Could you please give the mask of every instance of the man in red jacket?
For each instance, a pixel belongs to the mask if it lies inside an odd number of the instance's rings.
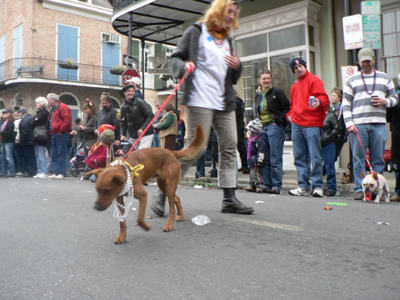
[[[71,112],[68,106],[61,102],[57,94],[51,93],[47,95],[47,99],[51,110],[49,115],[48,124],[51,137],[51,168],[55,175],[48,176],[48,178],[63,179],[66,175],[66,159],[68,144],[69,134],[71,130],[72,120]]]
[[[322,81],[316,76],[310,73],[306,68],[306,62],[302,59],[297,57],[292,59],[289,65],[298,78],[297,82],[291,87],[290,95],[291,99],[290,106],[290,110],[286,116],[287,120],[292,123],[292,138],[294,158],[294,162],[297,172],[298,187],[289,191],[290,195],[301,196],[307,194],[312,186],[312,197],[323,197],[323,169],[321,139],[321,134],[326,113],[327,108],[329,104],[329,98],[325,91]],[[311,175],[311,185],[309,179],[309,175]]]

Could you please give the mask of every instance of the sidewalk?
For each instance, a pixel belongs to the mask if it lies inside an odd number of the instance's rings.
[[[204,183],[211,183],[213,188],[218,188],[218,178],[211,178],[209,172],[212,168],[206,166],[206,176],[196,179],[195,176],[196,167],[192,166],[187,173],[182,179],[182,182],[186,182],[187,184]],[[337,185],[339,193],[339,197],[348,197],[352,198],[354,194],[353,183],[343,184],[342,185],[341,180],[343,173],[347,170],[341,169],[336,169],[337,179]],[[281,190],[281,194],[287,194],[289,190],[298,186],[297,179],[297,171],[291,170],[289,171],[284,171],[283,178],[283,186]],[[238,189],[242,189],[248,186],[249,175],[238,172]],[[392,195],[394,195],[395,180],[395,176],[394,172],[391,173],[385,172],[385,178],[386,178]],[[324,178],[324,190],[327,190],[326,179],[326,175]]]

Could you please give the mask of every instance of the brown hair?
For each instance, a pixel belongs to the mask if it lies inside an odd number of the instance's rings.
[[[262,75],[264,74],[268,74],[272,76],[270,70],[266,69],[268,68],[264,68],[260,70],[258,74],[258,79],[261,78]]]
[[[199,22],[204,22],[207,27],[208,31],[212,32],[214,28],[214,25],[219,26],[224,22],[224,16],[228,13],[229,5],[234,4],[239,8],[236,14],[235,18],[232,23],[231,28],[237,29],[240,28],[238,21],[239,12],[240,10],[238,4],[233,0],[214,0],[211,4],[210,8],[206,12],[204,16],[200,18]],[[226,38],[230,29],[227,29],[223,32]]]
[[[13,113],[9,113],[9,115],[8,120],[14,122],[12,121],[16,121],[15,120]],[[3,118],[4,120],[4,117]]]
[[[89,115],[93,117],[94,116],[97,114],[97,110],[96,107],[92,101],[89,101],[87,98],[86,103],[84,106],[84,109],[87,109],[87,107],[90,111]]]
[[[334,87],[331,92],[332,94],[333,92],[337,94],[337,95],[342,101],[343,95],[342,90],[338,87]]]

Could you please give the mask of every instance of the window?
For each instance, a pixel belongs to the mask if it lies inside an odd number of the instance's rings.
[[[280,30],[274,31],[269,34],[269,41],[270,51],[280,50],[293,47],[300,46],[305,44],[305,30],[304,25],[296,26]]]
[[[14,72],[18,68],[22,66],[23,60],[22,62],[23,52],[23,25],[20,25],[14,29],[13,35],[14,59]],[[17,75],[16,73],[15,76]]]
[[[395,82],[397,82],[397,77],[400,72],[400,10],[392,12],[382,14],[382,25],[383,47],[383,56],[385,71],[393,80]]]
[[[58,24],[57,41],[57,47],[58,51],[57,56],[57,60],[61,63],[67,59],[71,59],[77,63],[79,62],[78,52],[79,44],[79,28],[70,26]],[[78,81],[78,69],[70,68],[61,68],[59,64],[57,76],[59,80]]]

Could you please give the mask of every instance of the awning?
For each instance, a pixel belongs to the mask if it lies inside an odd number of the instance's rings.
[[[129,36],[129,17],[132,16],[132,37],[149,41],[173,45],[177,44],[183,32],[183,28],[182,24],[186,21],[193,19],[195,21],[200,18],[209,7],[211,1],[199,0],[140,0],[122,7],[114,7],[114,13],[111,18],[111,22],[115,30],[121,34]],[[238,4],[247,0],[237,0]]]

